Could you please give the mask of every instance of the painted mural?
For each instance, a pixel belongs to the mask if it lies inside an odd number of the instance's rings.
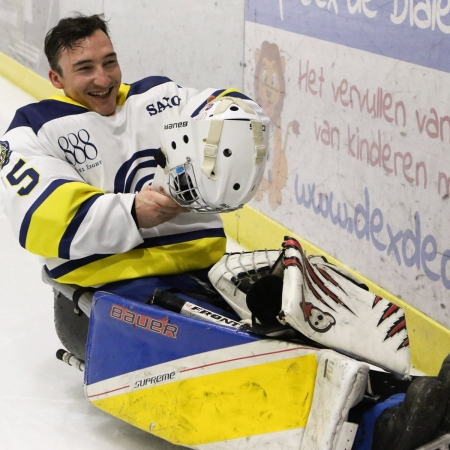
[[[255,50],[255,64],[254,87],[255,99],[263,108],[269,116],[271,121],[270,138],[270,144],[267,168],[259,189],[256,195],[256,200],[261,201],[267,191],[268,203],[273,211],[282,203],[282,189],[286,184],[288,172],[286,154],[286,147],[291,130],[297,136],[299,132],[299,123],[294,119],[284,126],[282,116],[285,93],[285,80],[286,60],[280,53],[278,45],[264,41],[260,47]]]
[[[357,0],[257,0],[248,0],[246,4],[245,54],[246,64],[244,91],[253,94],[271,117],[272,125],[268,167],[261,187],[251,205],[379,285],[444,325],[450,328],[450,236],[446,230],[450,219],[450,59],[450,10],[440,2]]]

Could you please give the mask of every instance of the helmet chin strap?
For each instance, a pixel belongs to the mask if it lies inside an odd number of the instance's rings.
[[[206,175],[209,179],[216,180],[216,175],[214,171],[217,157],[217,151],[221,136],[224,120],[218,119],[211,119],[206,143],[204,149],[204,159],[201,168],[201,172]],[[251,120],[250,123],[252,131],[255,153],[255,162],[259,163],[263,162],[267,152],[262,131],[262,123],[256,120]],[[219,115],[225,112],[231,105],[235,104],[249,114],[256,115],[252,108],[242,100],[238,98],[226,97],[218,97],[210,103],[221,102],[214,111],[214,115]]]
[[[255,151],[255,163],[262,163],[266,157],[267,151],[263,135],[263,125],[260,121],[250,120],[251,124]]]
[[[206,175],[209,179],[216,180],[216,176],[214,172],[215,165],[217,156],[217,151],[220,140],[221,135],[223,126],[223,120],[211,120],[206,143],[204,149],[204,157],[203,162],[201,168],[201,172]]]

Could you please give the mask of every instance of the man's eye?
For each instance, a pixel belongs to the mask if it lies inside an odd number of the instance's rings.
[[[83,66],[79,68],[78,71],[86,71],[90,70],[90,67],[88,66]]]

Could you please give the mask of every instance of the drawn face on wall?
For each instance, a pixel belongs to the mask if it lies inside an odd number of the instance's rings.
[[[285,82],[284,75],[286,62],[284,57],[281,57],[279,49],[277,45],[264,41],[260,49],[257,49],[255,53],[256,64],[255,73],[255,96],[257,101],[269,116],[274,125],[280,116],[282,111],[285,94]]]

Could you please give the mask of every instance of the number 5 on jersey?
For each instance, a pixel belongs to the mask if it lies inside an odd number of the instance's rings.
[[[38,184],[39,180],[39,174],[34,168],[29,168],[24,171],[19,175],[16,175],[24,165],[26,161],[20,159],[15,165],[6,177],[9,183],[13,186],[19,185],[22,181],[27,180],[28,184],[22,186],[17,192],[21,196],[28,195],[34,188]]]

